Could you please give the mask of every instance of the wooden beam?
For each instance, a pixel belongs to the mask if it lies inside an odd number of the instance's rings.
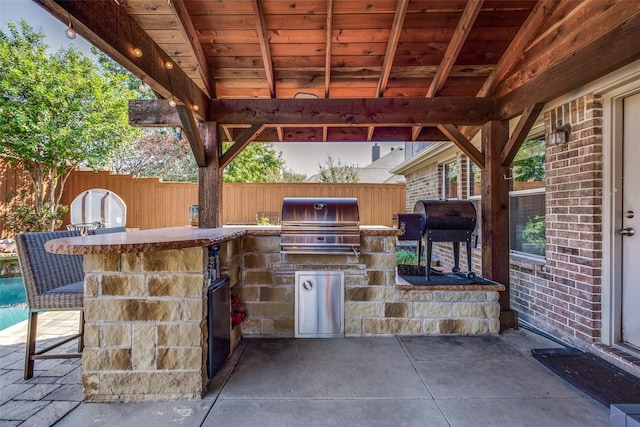
[[[222,193],[223,189],[222,180],[222,174],[223,170],[218,163],[221,142],[218,138],[217,123],[209,122],[201,124],[201,128],[200,132],[203,136],[203,142],[206,159],[206,167],[199,167],[198,194],[199,216],[199,228],[213,228],[222,226]]]
[[[324,98],[329,98],[330,87],[331,79],[331,66],[332,44],[333,13],[333,0],[327,0],[326,32],[325,62],[325,70],[324,93]]]
[[[431,97],[436,96],[444,84],[450,73],[478,15],[485,0],[474,0],[468,2],[458,23],[457,27],[445,52],[444,56],[427,92],[426,97]]]
[[[129,117],[129,125],[137,127],[182,127],[182,122],[175,107],[171,107],[168,101],[160,99],[148,100],[141,100],[135,99],[129,101],[128,113]]]
[[[443,124],[437,126],[439,130],[460,148],[461,151],[466,155],[478,166],[482,169],[485,167],[485,158],[482,152],[481,152],[459,131],[455,125],[449,124]]]
[[[510,311],[510,276],[509,199],[508,182],[504,178],[508,171],[507,167],[502,166],[501,151],[509,136],[508,121],[491,121],[484,126],[482,134],[482,143],[486,158],[485,167],[482,171],[481,198],[482,262],[482,276],[504,285],[507,289],[500,293],[499,300],[501,311],[501,323],[504,317],[512,319],[516,316],[506,316]],[[517,327],[517,323],[506,327]]]
[[[501,158],[502,166],[509,167],[513,161],[518,151],[538,117],[544,106],[544,103],[539,103],[525,109],[512,134],[501,153]]]
[[[632,15],[589,44],[575,51],[568,51],[562,54],[562,58],[549,67],[544,67],[532,78],[512,91],[505,88],[501,91],[507,94],[498,99],[497,115],[501,119],[508,119],[518,115],[527,107],[534,104],[547,102],[555,98],[578,88],[634,61],[640,59],[640,43],[638,43],[638,34],[640,34],[640,12]],[[522,75],[532,74],[527,70],[518,70]]]
[[[182,129],[190,145],[195,158],[196,162],[199,167],[207,167],[204,147],[198,128],[197,124],[190,109],[183,105],[176,105],[175,108],[180,118],[182,125]]]
[[[273,66],[266,29],[265,19],[260,4],[260,0],[252,0],[252,4],[257,27],[256,30],[261,51],[264,69],[271,98],[275,98],[275,87]]]
[[[280,142],[284,141],[283,128],[280,126],[276,127],[276,129],[278,138],[278,142]]]
[[[397,4],[395,13],[389,37],[378,84],[376,91],[376,97],[382,97],[387,85],[390,73],[397,48],[399,39],[403,26],[409,2],[409,0],[399,0]]]
[[[443,123],[448,124],[453,123],[461,125],[481,125],[492,119],[494,112],[494,101],[487,98],[463,97],[439,97],[435,98],[370,98],[356,99],[352,98],[332,99],[218,99],[212,100],[209,107],[211,112],[209,119],[221,124],[266,124],[295,125],[299,124],[310,125],[378,125],[382,126],[407,125],[420,125],[425,126]]]
[[[186,105],[199,105],[198,115],[203,118],[208,116],[208,97],[179,66],[169,70],[163,65],[171,59],[140,27],[134,20],[130,18],[125,10],[113,1],[103,1],[33,0],[50,14],[66,24],[71,15],[75,30],[86,39],[138,77],[142,79],[157,93],[166,99],[173,95]],[[142,50],[142,56],[137,58],[134,54],[134,47]]]
[[[422,126],[418,125],[419,126],[413,126],[412,128],[411,141],[416,141],[418,138],[422,130]]]
[[[209,68],[207,64],[206,58],[192,22],[183,0],[168,0],[169,7],[176,18],[179,29],[183,36],[187,42],[190,55],[196,63],[197,71],[203,81],[210,98],[215,97],[215,87],[212,83],[210,78],[211,74],[206,72]]]
[[[375,127],[373,126],[369,126],[367,132],[367,141],[372,141],[373,136],[375,131]]]
[[[257,135],[263,131],[264,125],[255,124],[248,129],[244,131],[233,145],[225,152],[224,152],[220,158],[219,164],[221,169],[224,169],[245,147],[255,139]]]
[[[509,45],[505,52],[500,59],[477,94],[477,96],[483,97],[492,93],[496,83],[502,80],[514,66],[526,48],[559,3],[559,0],[539,0],[534,6],[527,19]]]

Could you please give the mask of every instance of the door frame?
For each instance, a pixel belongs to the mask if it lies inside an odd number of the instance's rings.
[[[622,184],[623,112],[623,99],[630,96],[640,93],[640,80],[635,80],[603,94],[603,125],[602,129],[603,145],[603,181],[602,252],[602,277],[601,302],[602,306],[601,319],[602,323],[601,340],[604,345],[621,346],[626,351],[640,355],[638,351],[622,344],[622,237],[618,232],[622,227],[622,214],[621,210]]]

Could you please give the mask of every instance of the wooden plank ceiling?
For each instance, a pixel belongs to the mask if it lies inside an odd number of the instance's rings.
[[[236,141],[250,135],[258,141],[424,141],[449,140],[454,124],[467,139],[487,120],[510,118],[640,57],[640,49],[635,39],[639,26],[640,1],[576,0],[105,0],[86,2],[75,0],[34,0],[64,21],[70,17],[79,32],[147,82],[162,98],[174,97],[201,120],[217,122],[223,130],[223,139]],[[144,51],[140,59],[130,53],[135,46]],[[592,59],[601,53],[607,55],[607,64]],[[167,61],[176,66],[167,70]],[[589,61],[589,69],[579,67]]]

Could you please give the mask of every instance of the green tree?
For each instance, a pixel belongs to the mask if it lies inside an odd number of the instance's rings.
[[[515,182],[544,181],[545,177],[545,141],[534,139],[532,140],[525,140],[515,157],[513,163],[513,177]]]
[[[226,167],[223,173],[223,182],[279,182],[277,181],[269,181],[269,179],[275,179],[281,175],[285,162],[282,156],[282,152],[278,152],[274,149],[273,144],[261,143],[251,143]],[[229,143],[224,143],[225,151],[233,144]]]
[[[85,55],[73,48],[64,48],[51,55],[47,53],[43,34],[35,32],[23,19],[19,26],[12,22],[8,23],[9,34],[0,30],[0,159],[21,167],[28,173],[33,187],[33,212],[42,217],[61,211],[60,201],[66,180],[73,169],[80,165],[95,169],[108,165],[111,150],[132,140],[139,132],[128,125],[128,99],[136,96],[123,85],[121,77],[97,65]],[[52,221],[46,229],[54,229],[57,221]]]
[[[339,160],[335,161],[329,154],[325,160],[325,165],[319,165],[319,178],[320,182],[331,183],[355,183],[359,182],[359,178],[358,173],[354,166],[344,164]]]

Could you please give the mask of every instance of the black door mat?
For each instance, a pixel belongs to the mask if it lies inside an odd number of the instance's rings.
[[[551,349],[532,349],[532,356],[562,378],[607,407],[611,404],[635,404],[640,403],[640,379],[630,374],[592,354],[569,348],[555,348]]]

